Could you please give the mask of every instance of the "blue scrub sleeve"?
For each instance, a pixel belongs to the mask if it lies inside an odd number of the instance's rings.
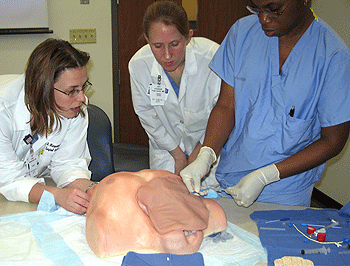
[[[231,28],[220,46],[209,64],[209,67],[223,80],[229,85],[234,87],[234,76],[235,62],[234,58],[235,48],[235,33],[236,23]]]

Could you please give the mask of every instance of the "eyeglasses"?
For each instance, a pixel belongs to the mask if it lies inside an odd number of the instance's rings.
[[[248,6],[248,5],[246,6],[247,10],[254,14],[258,15],[262,12],[263,12],[267,15],[273,18],[277,18],[282,15],[284,11],[288,8],[293,1],[290,1],[288,5],[281,11],[279,12],[272,10],[266,11],[268,10],[262,10],[259,8],[255,6],[255,7]]]
[[[75,98],[79,93],[79,92],[83,91],[81,92],[86,93],[91,87],[92,85],[93,84],[88,81],[86,81],[82,87],[82,89],[81,90],[75,89],[73,89],[67,92],[65,92],[59,89],[55,88],[54,89],[70,97],[71,98]]]

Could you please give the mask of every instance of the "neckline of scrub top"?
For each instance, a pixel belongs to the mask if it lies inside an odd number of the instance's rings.
[[[272,50],[273,60],[273,75],[274,77],[278,77],[278,82],[279,84],[286,75],[287,75],[289,70],[295,62],[297,62],[301,55],[303,50],[306,49],[307,45],[311,42],[312,37],[311,30],[314,26],[316,20],[314,20],[293,48],[288,57],[284,63],[281,69],[281,73],[280,74],[279,67],[280,69],[279,56],[279,48],[278,37],[273,37],[270,43],[273,46],[270,46]],[[272,86],[277,85],[277,84],[273,82]],[[276,81],[275,78],[274,81]]]
[[[166,70],[164,68],[164,71],[166,74],[175,92],[177,96],[178,97],[179,97],[179,93],[180,85],[179,87],[176,83]],[[181,84],[181,79],[182,75],[181,75],[179,84]]]

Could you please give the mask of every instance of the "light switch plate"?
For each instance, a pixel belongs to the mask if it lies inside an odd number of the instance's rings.
[[[92,28],[88,29],[70,29],[69,32],[69,39],[70,43],[74,44],[81,43],[96,43],[96,30],[95,28]]]

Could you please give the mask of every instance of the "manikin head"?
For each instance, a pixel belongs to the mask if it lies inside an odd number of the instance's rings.
[[[215,201],[189,194],[180,177],[167,171],[155,170],[143,170],[135,173],[127,172],[115,173],[103,179],[98,185],[93,187],[92,198],[87,212],[86,231],[87,242],[95,253],[101,257],[108,257],[125,254],[130,251],[142,253],[153,253],[191,254],[197,252],[204,237],[226,229],[227,225],[226,215],[221,207]]]

